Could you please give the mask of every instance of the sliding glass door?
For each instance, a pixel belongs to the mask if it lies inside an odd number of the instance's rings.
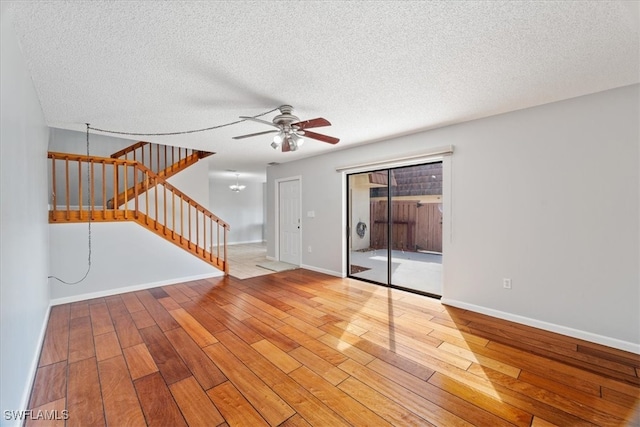
[[[427,164],[353,174],[348,176],[349,212],[349,276],[388,286],[397,287],[432,296],[440,296],[442,285],[442,161]]]

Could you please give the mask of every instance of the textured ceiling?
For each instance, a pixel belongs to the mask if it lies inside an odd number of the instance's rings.
[[[334,126],[317,130],[342,139],[336,147],[310,139],[297,153],[279,153],[270,148],[270,135],[235,141],[232,136],[270,129],[263,125],[247,122],[212,131],[176,137],[131,138],[215,151],[211,165],[216,170],[264,171],[267,162],[284,162],[344,147],[551,102],[639,82],[639,2],[572,1],[488,2],[309,2],[226,1],[208,2],[160,2],[142,1],[42,2],[15,2],[9,9],[49,126],[83,131],[86,122],[97,128],[146,133],[167,132],[203,128],[236,120],[241,115],[256,115],[285,103],[293,105],[300,120],[325,116]]]

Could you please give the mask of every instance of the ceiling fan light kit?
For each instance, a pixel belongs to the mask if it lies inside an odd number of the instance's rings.
[[[260,123],[275,127],[278,130],[272,130],[249,134],[233,137],[233,139],[240,139],[272,133],[276,133],[270,146],[275,149],[281,149],[282,152],[296,151],[304,144],[304,140],[303,136],[332,144],[338,143],[340,139],[306,130],[310,128],[322,127],[332,125],[329,121],[323,118],[319,118],[303,121],[301,122],[298,117],[293,115],[293,108],[289,105],[283,105],[279,107],[280,114],[274,117],[271,123],[267,121],[253,117],[241,116],[241,119],[254,121]]]

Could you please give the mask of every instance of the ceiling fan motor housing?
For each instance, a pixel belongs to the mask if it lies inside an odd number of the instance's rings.
[[[293,107],[288,105],[284,105],[279,108],[281,114],[274,117],[273,119],[273,123],[279,126],[286,131],[291,128],[290,124],[299,122],[299,118],[293,115]]]

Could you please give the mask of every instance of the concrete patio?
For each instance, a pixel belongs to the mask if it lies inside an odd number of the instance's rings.
[[[398,286],[422,292],[438,295],[442,295],[442,255],[437,254],[392,250],[392,284]],[[379,249],[367,251],[350,251],[350,264],[369,269],[364,271],[351,274],[351,276],[385,284],[387,283],[387,249]]]

